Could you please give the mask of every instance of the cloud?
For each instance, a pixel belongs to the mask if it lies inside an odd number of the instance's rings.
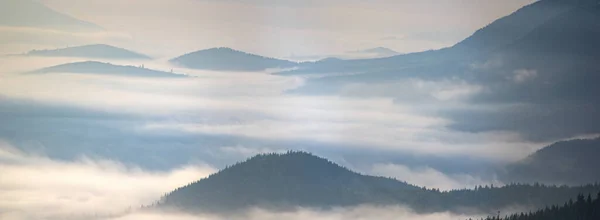
[[[366,171],[367,173],[378,176],[391,177],[416,185],[443,190],[448,190],[466,188],[475,188],[475,186],[493,184],[497,186],[502,185],[502,182],[485,180],[479,177],[466,174],[446,174],[429,167],[419,167],[413,168],[399,164],[393,164],[390,163],[386,164],[374,164],[370,170]]]
[[[232,138],[221,146],[248,145],[236,141],[244,138],[271,142],[307,142],[320,143],[326,146],[342,146],[349,149],[376,150],[385,150],[433,155],[438,154],[492,158],[496,160],[513,160],[529,153],[532,149],[533,144],[521,141],[513,133],[492,131],[472,133],[447,129],[454,122],[435,114],[445,109],[464,108],[461,103],[483,89],[460,80],[431,81],[416,79],[380,85],[357,84],[344,88],[344,94],[357,94],[353,95],[310,96],[285,94],[285,91],[303,84],[302,78],[255,73],[232,73],[184,70],[197,78],[160,80],[97,75],[87,76],[71,74],[41,75],[23,75],[12,73],[0,73],[3,78],[0,82],[0,95],[7,98],[33,104],[30,108],[5,106],[11,114],[33,119],[36,113],[51,117],[37,122],[41,124],[65,126],[78,125],[107,132],[99,123],[109,124],[119,129],[108,132],[115,137],[126,138],[133,135],[139,143],[145,142],[147,135],[175,141],[174,137],[186,136],[189,142],[194,137],[220,136]],[[9,72],[35,69],[60,60],[25,57],[0,58],[0,63],[6,63]],[[73,132],[60,133],[63,139],[36,136],[21,137],[17,139],[38,139],[46,143],[66,142],[93,137],[89,135],[82,136],[76,128]],[[0,135],[21,136],[33,133],[21,119],[9,119],[18,125],[0,129]],[[49,112],[18,109],[41,108],[45,106],[59,106],[68,113],[58,114],[57,108]],[[153,62],[145,64],[148,68],[169,69],[168,63]],[[100,142],[118,140],[97,134],[94,138],[98,146],[109,143]],[[50,120],[57,117],[73,117],[76,112],[80,122],[69,120],[60,123]],[[380,94],[399,94],[385,98]],[[39,125],[33,130],[45,128]],[[102,123],[94,120],[107,120]],[[68,136],[76,134],[78,138]],[[92,143],[88,140],[81,143]]]
[[[523,69],[519,69],[514,71],[513,81],[516,83],[523,83],[536,78],[538,74],[537,70]]]
[[[0,142],[0,171],[3,175],[0,179],[0,218],[13,220],[36,219],[61,219],[74,216],[92,216],[96,214],[108,214],[121,213],[129,209],[150,204],[162,195],[178,187],[207,176],[215,171],[212,167],[203,164],[191,165],[164,172],[152,172],[129,166],[109,160],[97,160],[84,157],[75,161],[63,161],[53,160],[43,156],[28,154],[15,149],[4,142]]]
[[[399,206],[380,207],[372,206],[361,206],[352,208],[335,208],[329,211],[299,208],[294,211],[285,211],[277,212],[255,209],[241,213],[234,213],[226,215],[204,214],[193,215],[182,213],[156,212],[139,212],[112,218],[106,218],[106,220],[157,220],[161,219],[184,220],[223,220],[227,219],[234,220],[277,220],[281,219],[298,220],[310,219],[319,220],[358,220],[377,219],[381,220],[404,219],[441,220],[467,219],[472,216],[460,215],[446,212],[427,214],[418,214],[406,208]]]

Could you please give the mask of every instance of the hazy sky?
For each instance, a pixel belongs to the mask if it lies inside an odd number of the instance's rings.
[[[351,0],[299,1],[287,0],[283,1],[267,0],[254,1],[248,0],[228,0],[224,1],[210,0],[88,0],[84,1],[72,0],[41,0],[47,5],[57,10],[87,21],[93,22],[107,29],[110,34],[108,39],[117,45],[128,46],[150,54],[161,56],[172,56],[198,49],[220,46],[226,46],[272,56],[277,56],[334,54],[352,50],[383,46],[402,52],[418,51],[452,45],[499,17],[505,16],[534,0],[429,0],[419,1],[397,0],[383,0],[365,1]]]

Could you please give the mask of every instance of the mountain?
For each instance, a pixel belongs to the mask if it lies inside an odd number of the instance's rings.
[[[110,75],[126,76],[139,77],[188,77],[185,75],[172,73],[159,71],[149,69],[142,67],[114,65],[109,63],[105,63],[93,61],[87,61],[85,62],[80,62],[64,64],[45,68],[31,72],[35,74],[54,73],[68,73],[87,74]]]
[[[523,160],[510,165],[506,169],[505,180],[511,182],[542,182],[547,183],[576,185],[589,183],[600,182],[600,173],[597,168],[600,167],[600,138],[595,139],[583,139],[564,141],[558,142],[535,152]]]
[[[600,87],[596,85],[600,78],[600,17],[600,5],[597,0],[540,0],[490,24],[452,47],[437,50],[406,54],[386,58],[357,60],[328,61],[304,63],[294,70],[277,73],[283,75],[315,74],[319,77],[311,77],[300,87],[287,92],[293,93],[316,95],[347,94],[344,89],[353,84],[390,84],[408,79],[416,79],[435,82],[455,81],[477,86],[485,90],[471,95],[464,101],[474,105],[485,105],[512,106],[498,111],[481,111],[473,110],[445,112],[452,122],[449,128],[464,132],[510,131],[518,133],[529,141],[540,142],[569,138],[584,134],[600,134],[600,99],[596,98],[600,91]],[[392,90],[379,96],[403,98]]]
[[[600,56],[600,28],[600,5],[596,2],[590,5],[588,1],[582,1],[562,13],[553,17],[512,43],[485,56],[481,57],[477,62],[484,62],[488,60],[500,60],[503,64],[493,69],[486,69],[474,72],[476,82],[487,84],[491,88],[501,88],[502,90],[480,97],[481,100],[494,101],[501,101],[534,102],[546,104],[552,103],[561,104],[577,102],[587,106],[585,109],[593,110],[592,114],[578,114],[582,115],[595,115],[600,112],[600,101],[596,97],[600,90],[595,84],[600,78],[600,65],[597,61]],[[517,78],[515,70],[527,70],[532,71],[527,78]],[[587,122],[591,118],[579,118],[583,122]],[[581,133],[594,133],[594,131],[585,131]],[[505,80],[510,77],[514,80]],[[568,123],[563,126],[570,126]]]
[[[298,64],[294,62],[265,57],[239,51],[229,48],[214,48],[210,49],[202,50],[180,56],[169,61],[174,64],[189,68],[197,69],[221,71],[261,71],[272,68],[289,68],[297,66]]]
[[[487,211],[510,207],[519,206],[536,208],[554,204],[561,204],[579,193],[594,193],[600,191],[600,185],[590,185],[578,187],[560,187],[537,185],[510,185],[498,188],[492,186],[478,187],[473,190],[456,190],[448,192],[441,192],[435,189],[427,189],[389,178],[364,175],[351,171],[332,162],[305,152],[289,152],[285,154],[263,154],[226,168],[208,177],[179,188],[167,194],[156,204],[155,208],[168,209],[178,209],[190,212],[206,211],[211,212],[230,212],[256,207],[271,209],[286,209],[300,207],[325,208],[353,206],[364,204],[377,205],[406,205],[419,212],[433,212],[448,211],[463,212],[468,209]]]
[[[499,19],[484,27],[462,41],[451,47],[435,50],[398,55],[390,57],[371,59],[354,60],[332,63],[328,62],[308,63],[300,66],[298,70],[286,71],[286,75],[337,72],[361,73],[350,77],[357,80],[347,79],[349,76],[339,76],[347,81],[365,80],[365,78],[375,78],[379,81],[410,77],[448,77],[469,71],[474,62],[483,60],[514,47],[520,42],[531,46],[551,48],[557,44],[547,45],[545,41],[553,40],[560,41],[560,45],[571,45],[580,44],[576,38],[581,33],[592,26],[586,25],[597,21],[594,16],[589,16],[584,25],[574,24],[577,19],[570,19],[569,16],[578,16],[574,13],[585,11],[587,15],[594,14],[598,6],[597,0],[541,0],[526,6],[507,16]],[[553,32],[546,35],[537,34],[534,39],[534,33],[544,26],[550,27],[555,24]],[[566,22],[562,23],[557,22],[563,19],[571,20],[569,27]],[[554,35],[558,33],[561,37],[560,40]]]
[[[471,52],[487,52],[507,46],[525,36],[541,25],[567,11],[577,6],[578,0],[542,0],[526,6],[509,15],[495,21],[485,27],[480,29],[464,40],[455,45],[453,48],[458,49],[465,49]]]
[[[600,4],[596,1],[584,0],[586,1],[558,1],[568,2],[570,8],[546,21],[512,43],[471,60],[471,63],[483,64],[490,63],[495,65],[480,65],[484,68],[466,68],[459,77],[469,82],[486,88],[487,92],[472,97],[473,103],[527,104],[511,112],[506,112],[475,118],[473,114],[462,118],[477,126],[463,126],[468,130],[483,125],[477,121],[483,119],[489,125],[484,125],[483,129],[513,130],[522,134],[526,138],[533,141],[544,141],[569,138],[584,134],[600,134],[600,99],[596,98],[600,91],[596,82],[600,81],[600,49],[600,13]]]
[[[243,208],[256,205],[268,207],[273,206],[284,208],[288,206],[325,207],[336,205],[342,205],[346,206],[367,203],[391,203],[399,199],[392,192],[399,194],[410,191],[421,191],[420,188],[401,182],[386,178],[363,176],[326,160],[307,153],[298,152],[296,153],[259,155],[225,169],[207,178],[178,189],[166,196],[162,201],[167,205],[190,209],[199,208],[206,208],[211,210]]]
[[[151,59],[148,56],[124,49],[108,45],[102,44],[97,44],[93,45],[89,45],[72,47],[50,50],[34,50],[27,53],[26,55],[31,56],[65,57],[95,58],[108,59]]]
[[[23,27],[44,28],[65,31],[102,31],[103,29],[99,26],[89,22],[83,21],[62,13],[56,11],[44,5],[38,1],[30,0],[2,0],[0,3],[0,26]]]

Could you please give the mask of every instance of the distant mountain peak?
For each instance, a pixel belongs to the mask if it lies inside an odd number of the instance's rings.
[[[288,68],[296,66],[298,64],[294,62],[267,57],[241,51],[226,47],[217,47],[215,48],[205,49],[189,53],[170,60],[170,62],[188,68],[209,70],[222,71],[261,71],[274,68]]]

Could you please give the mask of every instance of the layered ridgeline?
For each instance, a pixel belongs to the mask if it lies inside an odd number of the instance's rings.
[[[220,212],[240,210],[256,207],[271,209],[283,209],[300,207],[323,208],[355,206],[364,204],[375,205],[405,205],[420,212],[425,212],[477,210],[487,212],[510,207],[529,207],[533,209],[560,204],[581,193],[587,194],[600,191],[600,185],[590,185],[579,187],[554,187],[539,185],[511,185],[498,188],[493,186],[479,187],[473,190],[457,190],[446,192],[418,187],[395,179],[363,175],[349,170],[325,159],[303,152],[290,152],[285,154],[266,154],[253,157],[243,162],[236,164],[206,178],[177,189],[167,194],[155,205],[159,208],[176,209],[192,212],[199,211]]]
[[[102,28],[92,23],[80,20],[70,16],[56,11],[35,0],[2,0],[0,3],[0,26],[20,27],[39,28],[67,31],[102,31]]]
[[[171,72],[166,72],[149,69],[142,66],[126,66],[94,61],[86,61],[84,62],[69,63],[45,68],[29,72],[29,74],[42,74],[63,73],[82,74],[105,75],[136,77],[161,77],[172,78],[187,77],[187,75],[179,74]]]
[[[31,56],[59,57],[70,57],[87,58],[110,59],[150,59],[150,57],[145,55],[121,48],[103,44],[97,44],[93,45],[89,45],[70,47],[57,49],[47,50],[32,50],[24,55]]]
[[[558,142],[542,149],[534,153],[523,160],[507,166],[503,178],[508,182],[525,182],[529,183],[538,182],[575,185],[589,183],[600,182],[600,172],[598,169],[600,166],[600,138],[589,140],[574,140]]]
[[[192,52],[170,60],[173,64],[188,68],[196,69],[220,71],[262,71],[267,69],[284,68],[289,68],[297,66],[299,64],[294,62],[261,56],[240,51],[229,48],[225,48],[214,48]]]
[[[545,57],[559,56],[566,51],[571,52],[565,55],[574,57],[589,56],[593,46],[598,45],[598,11],[600,7],[596,0],[541,0],[525,7],[482,28],[469,37],[451,47],[442,49],[415,53],[404,54],[386,58],[357,60],[351,60],[340,62],[330,62],[324,61],[304,64],[297,70],[285,72],[285,74],[308,74],[328,72],[341,72],[364,73],[349,77],[337,77],[337,81],[381,81],[405,77],[442,77],[461,76],[472,69],[473,65],[477,61],[486,61],[508,53],[521,55],[517,58],[500,62],[508,69],[520,65],[517,61],[524,62],[533,60],[528,49],[539,51],[544,48]],[[551,64],[553,60],[547,59],[536,59],[542,62],[535,65]]]

